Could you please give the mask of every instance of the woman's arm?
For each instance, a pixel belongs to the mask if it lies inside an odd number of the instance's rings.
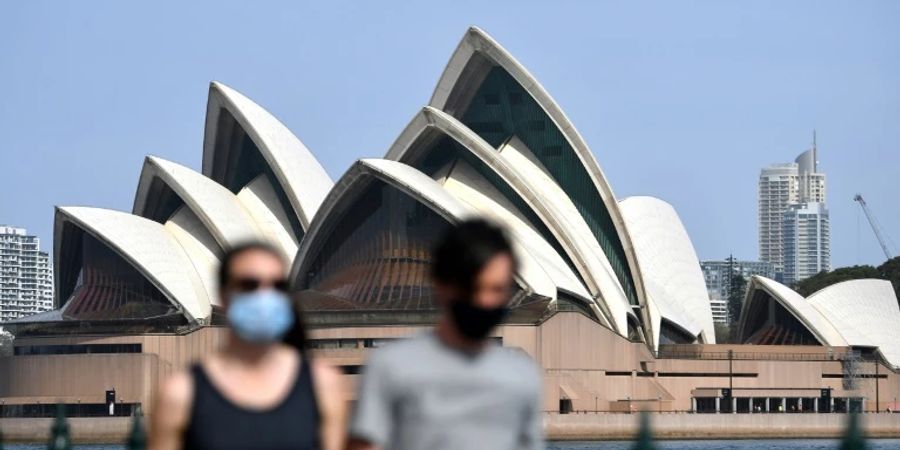
[[[192,377],[186,372],[178,372],[170,377],[161,385],[156,397],[150,419],[148,450],[178,450],[182,448],[182,440],[185,429],[188,423],[194,387]]]
[[[343,450],[345,445],[347,432],[347,413],[348,407],[343,379],[341,374],[336,368],[317,358],[311,358],[317,401],[321,416],[320,431],[322,450]]]

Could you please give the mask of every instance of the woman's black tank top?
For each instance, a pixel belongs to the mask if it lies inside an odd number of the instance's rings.
[[[191,370],[194,382],[194,396],[189,425],[185,433],[184,449],[212,449],[294,449],[311,450],[319,448],[319,426],[320,418],[314,391],[310,365],[304,358],[295,382],[288,394],[278,405],[270,409],[257,411],[233,404],[213,385],[200,364],[193,366]]]

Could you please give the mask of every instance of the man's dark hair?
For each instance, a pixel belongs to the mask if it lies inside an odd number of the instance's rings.
[[[222,256],[218,272],[218,283],[220,290],[224,289],[230,280],[233,261],[240,255],[249,251],[259,251],[271,254],[281,260],[286,267],[288,264],[281,251],[272,245],[262,241],[249,241],[227,249]],[[294,325],[282,339],[283,342],[297,349],[301,354],[305,354],[308,342],[303,313],[299,303],[293,295],[291,297],[292,309],[294,317]]]
[[[482,219],[473,219],[459,223],[448,230],[433,250],[432,278],[436,281],[460,288],[466,293],[471,293],[474,288],[474,284],[479,274],[486,264],[494,257],[500,254],[508,254],[513,261],[514,271],[517,263],[511,244],[504,231],[500,228]]]

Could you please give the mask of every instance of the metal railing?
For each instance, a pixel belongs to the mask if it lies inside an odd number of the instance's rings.
[[[73,448],[70,428],[65,413],[65,407],[60,404],[57,408],[57,415],[52,425],[47,450],[69,450]],[[865,438],[859,422],[859,414],[852,413],[848,415],[847,424],[839,448],[849,450],[863,449],[867,448]],[[147,446],[147,436],[143,416],[138,406],[133,416],[132,425],[124,447],[129,450],[145,450]],[[631,450],[642,450],[655,449],[652,427],[649,412],[640,412],[639,426]],[[0,449],[3,449],[3,437],[2,430],[0,430]]]
[[[831,353],[811,352],[759,352],[725,351],[712,352],[704,351],[676,350],[658,350],[654,356],[658,359],[682,359],[705,360],[763,360],[786,361],[842,361],[851,357],[851,353],[855,353],[855,359],[862,361],[874,361],[878,359],[871,355],[865,355],[854,352],[835,352]]]

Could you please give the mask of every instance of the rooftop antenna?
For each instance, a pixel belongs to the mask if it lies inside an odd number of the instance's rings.
[[[813,133],[813,162],[814,166],[813,168],[813,172],[818,172],[817,166],[818,164],[817,146],[816,141],[816,131],[814,128]]]

